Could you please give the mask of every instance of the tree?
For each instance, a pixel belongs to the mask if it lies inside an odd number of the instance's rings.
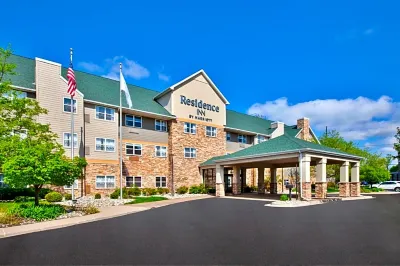
[[[390,168],[390,172],[395,172],[399,171],[398,165],[395,165]]]
[[[365,181],[369,183],[372,188],[372,184],[379,183],[387,180],[391,177],[389,173],[386,169],[382,168],[378,168],[368,165],[363,166],[365,167],[360,168],[360,179]]]
[[[389,154],[387,154],[385,158],[386,162],[385,161],[387,170],[389,170],[389,167],[393,159],[393,155]]]
[[[397,127],[397,132],[394,137],[396,138],[396,142],[395,142],[393,147],[396,151],[397,152],[397,156],[394,156],[394,158],[397,158],[398,162],[398,168],[400,168],[400,127]],[[397,170],[400,171],[400,169]]]

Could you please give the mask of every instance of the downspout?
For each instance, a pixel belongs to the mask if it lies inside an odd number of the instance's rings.
[[[300,195],[300,200],[304,199],[303,198],[303,194],[302,191],[303,193],[302,184],[302,160],[303,156],[300,150],[299,152],[299,179],[300,187],[299,185]]]

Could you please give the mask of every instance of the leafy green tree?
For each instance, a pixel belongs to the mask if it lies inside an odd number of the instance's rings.
[[[360,179],[368,182],[371,186],[372,188],[372,184],[383,182],[387,180],[389,180],[390,176],[389,172],[385,169],[383,168],[379,168],[368,165],[363,166],[365,167],[360,168]]]
[[[398,162],[398,170],[396,171],[399,171],[400,165],[400,127],[397,127],[397,133],[395,134],[396,142],[395,142],[393,147],[396,151],[397,152],[397,156],[394,156],[394,158],[397,158]]]
[[[398,165],[395,165],[390,168],[390,172],[395,172],[399,171]]]
[[[389,154],[387,154],[385,158],[386,162],[385,161],[387,170],[389,170],[389,167],[393,159],[393,155]]]

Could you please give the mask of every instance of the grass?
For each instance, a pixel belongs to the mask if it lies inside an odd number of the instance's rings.
[[[137,204],[141,203],[152,202],[159,201],[168,200],[167,198],[159,196],[151,196],[149,197],[134,197],[134,200],[130,202],[126,203],[127,204]]]
[[[330,193],[335,192],[339,192],[339,189],[334,187],[329,187],[328,189],[327,187],[327,192]]]
[[[11,202],[0,202],[0,213],[5,212],[10,208],[16,204],[17,203]]]

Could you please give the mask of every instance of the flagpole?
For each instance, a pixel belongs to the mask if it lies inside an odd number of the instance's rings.
[[[73,97],[71,94],[71,160],[75,159],[74,158],[74,106]],[[74,180],[71,187],[71,197],[73,203],[75,199],[74,192],[74,186],[75,180]],[[70,48],[70,64],[72,65],[73,50],[74,49]]]
[[[122,95],[121,86],[120,84],[119,96],[120,100],[120,106],[119,125],[119,131],[120,157],[120,198],[122,201],[123,197],[123,190],[122,188],[123,184],[122,180],[123,178],[122,169],[123,171],[122,159],[123,155],[122,154],[122,115],[122,100],[121,93]],[[121,78],[122,70],[122,63],[120,63],[120,76]],[[121,81],[120,79],[120,83],[121,85]]]

